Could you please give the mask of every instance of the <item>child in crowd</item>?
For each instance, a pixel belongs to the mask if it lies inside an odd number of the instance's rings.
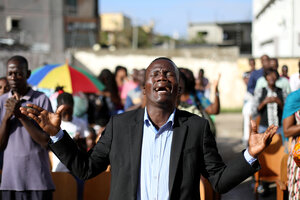
[[[86,138],[86,143],[87,151],[88,151],[93,148],[96,144],[97,135],[95,130],[93,129],[95,128],[89,127],[88,130],[89,130],[89,134]]]
[[[6,78],[7,77],[1,77],[0,80],[0,96],[4,94],[5,93],[6,93],[10,90],[8,82]]]
[[[74,102],[73,97],[71,94],[67,93],[61,93],[57,98],[57,108],[61,105],[66,105],[66,109],[61,113],[61,128],[62,130],[66,130],[71,137],[75,140],[79,148],[86,150],[84,149],[86,149],[85,138],[85,137],[89,135],[88,131],[87,126],[84,121],[78,118],[74,117],[73,116],[73,112]],[[52,171],[63,171],[68,172],[69,170],[54,156],[53,155],[53,160]]]

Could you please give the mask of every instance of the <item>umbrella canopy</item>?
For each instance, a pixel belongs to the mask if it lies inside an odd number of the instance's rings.
[[[46,65],[42,67],[35,69],[28,80],[28,83],[34,86],[41,88],[55,89],[58,86],[63,86],[65,91],[71,93],[81,92],[90,93],[96,93],[105,89],[105,87],[97,78],[80,68],[76,67],[71,67],[68,63],[62,64]]]

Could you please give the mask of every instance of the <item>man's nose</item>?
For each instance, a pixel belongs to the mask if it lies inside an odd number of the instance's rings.
[[[158,80],[159,81],[166,81],[167,79],[167,78],[166,74],[162,72],[163,73],[159,73]]]
[[[12,79],[16,79],[17,77],[18,76],[14,73],[12,73],[11,76]]]

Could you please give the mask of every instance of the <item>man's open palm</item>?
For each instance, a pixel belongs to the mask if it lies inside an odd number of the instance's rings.
[[[43,130],[51,136],[52,136],[56,135],[59,131],[60,130],[61,118],[61,113],[65,108],[64,104],[60,106],[55,113],[49,112],[46,110],[36,105],[32,104],[27,104],[27,106],[25,107],[21,107],[20,109],[22,114],[23,114],[31,118],[36,121]]]
[[[256,121],[251,120],[251,130],[249,138],[249,146],[248,150],[250,155],[255,158],[269,145],[272,140],[272,138],[276,132],[278,128],[277,126],[272,125],[267,128],[267,130],[263,133],[258,133],[257,130],[257,126],[255,122]]]

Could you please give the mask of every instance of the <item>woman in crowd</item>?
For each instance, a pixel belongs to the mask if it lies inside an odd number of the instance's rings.
[[[300,135],[300,90],[297,90],[297,91],[290,93],[287,98],[286,101],[284,108],[283,117],[283,125],[284,135],[287,137],[291,138],[291,143],[289,151],[288,166],[288,185],[289,199],[293,200],[300,199],[300,168],[298,167],[293,159],[292,151],[298,138]]]
[[[253,118],[256,118],[259,113],[260,118],[259,127],[258,133],[262,133],[266,131],[267,127],[273,124],[277,126],[279,126],[278,132],[282,133],[281,121],[283,106],[286,95],[281,89],[275,86],[275,82],[279,77],[279,75],[277,71],[271,68],[266,70],[264,75],[267,81],[267,87],[264,87],[255,91],[254,97],[253,114]]]
[[[195,87],[197,91],[198,92],[199,92],[204,96],[207,98],[211,97],[210,96],[210,85],[209,81],[204,75],[204,69],[200,69],[198,75],[198,80],[197,78]]]
[[[184,110],[188,111],[195,114],[199,115],[205,118],[209,121],[210,127],[213,134],[214,135],[216,135],[216,129],[214,124],[210,116],[210,115],[214,114],[218,114],[220,111],[220,103],[218,91],[218,86],[220,75],[217,81],[215,81],[214,85],[216,94],[215,95],[215,100],[212,104],[208,99],[204,100],[204,97],[199,99],[195,89],[195,80],[192,71],[188,69],[184,68],[180,68],[180,82],[179,82],[181,89],[181,95],[178,104],[178,108]]]
[[[117,66],[115,69],[115,79],[118,89],[120,95],[123,89],[124,83],[128,81],[128,73],[126,68],[122,66]]]
[[[219,76],[217,80],[215,81],[213,86],[215,91],[215,98],[213,103],[208,99],[196,92],[195,87],[195,79],[192,71],[186,68],[180,68],[180,71],[185,75],[186,79],[185,86],[186,94],[181,96],[182,101],[185,97],[186,101],[190,101],[196,106],[201,109],[204,109],[209,115],[218,114],[219,114],[220,110],[220,104],[218,86],[220,75]]]
[[[102,70],[98,78],[105,86],[105,89],[103,93],[104,94],[101,98],[101,102],[104,104],[105,103],[109,110],[110,117],[111,116],[117,114],[119,110],[122,110],[123,108],[120,97],[118,92],[118,88],[116,83],[114,75],[112,74],[110,70],[106,69]]]

